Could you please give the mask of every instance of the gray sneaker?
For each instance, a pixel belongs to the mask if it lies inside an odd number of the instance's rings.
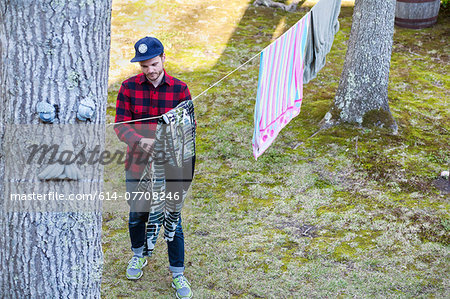
[[[141,258],[137,256],[133,256],[129,262],[128,265],[126,273],[126,277],[129,279],[134,280],[141,278],[143,274],[142,268],[147,265],[147,261],[145,257]]]
[[[176,298],[181,299],[183,299],[192,298],[193,296],[190,285],[187,279],[181,274],[172,279],[174,280],[172,282],[172,287],[176,289]]]

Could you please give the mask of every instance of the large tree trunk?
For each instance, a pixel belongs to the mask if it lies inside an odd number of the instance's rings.
[[[354,123],[365,126],[373,125],[390,128],[396,133],[397,125],[390,112],[388,101],[388,91],[389,73],[394,30],[395,0],[378,1],[374,0],[356,0],[354,9],[352,26],[343,70],[333,106],[325,116],[322,123],[325,127],[343,122]]]
[[[48,155],[40,162],[36,160],[27,161],[31,154],[31,145],[60,145],[66,142],[74,147],[75,154],[84,146],[91,149],[98,145],[103,146],[109,60],[111,8],[111,0],[94,1],[10,0],[0,2],[0,227],[0,298],[100,298],[100,287],[102,266],[101,231],[101,204],[98,200],[88,201],[12,201],[11,193],[41,195],[57,192],[66,196],[70,194],[91,194],[102,189],[103,168],[99,162],[90,165],[86,163],[76,164],[83,176],[81,180],[73,179],[39,180],[38,176],[50,161]],[[42,101],[59,106],[59,115],[53,124],[43,124],[36,112],[36,104]],[[80,101],[90,99],[95,102],[96,116],[88,124],[75,120]]]

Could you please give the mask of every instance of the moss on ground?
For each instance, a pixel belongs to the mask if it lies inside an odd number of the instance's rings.
[[[433,183],[442,170],[448,170],[450,158],[448,123],[449,73],[449,12],[441,13],[437,26],[419,31],[396,28],[391,66],[389,90],[390,108],[399,128],[398,135],[391,135],[388,130],[376,128],[357,128],[347,125],[320,130],[319,123],[331,105],[338,85],[350,32],[352,7],[343,7],[340,16],[341,26],[325,66],[315,79],[305,85],[302,112],[284,129],[271,147],[255,162],[252,155],[253,110],[258,74],[257,58],[200,97],[195,101],[198,126],[196,175],[183,214],[186,248],[187,274],[198,298],[313,297],[444,297],[447,292],[450,224],[448,194],[437,189]],[[304,6],[296,13],[251,6],[251,1],[183,1],[154,1],[116,1],[114,5],[110,89],[108,95],[108,118],[113,119],[115,99],[121,81],[137,70],[128,64],[135,37],[153,34],[161,38],[166,46],[168,72],[187,82],[192,94],[196,95],[257,53],[304,15],[308,8]],[[170,282],[164,242],[160,240],[142,279],[136,282],[125,281],[124,273],[130,253],[126,227],[127,203],[119,203],[104,214],[103,237],[105,260],[102,291],[104,297],[171,297]],[[118,165],[107,165],[105,191],[124,192],[123,171]],[[120,144],[108,130],[109,146],[117,148]],[[152,13],[151,20],[143,12]]]
[[[380,108],[381,109],[377,109],[369,111],[364,114],[363,119],[362,126],[364,127],[368,127],[375,126],[381,128],[391,128],[395,126],[395,121],[392,117],[390,112]]]

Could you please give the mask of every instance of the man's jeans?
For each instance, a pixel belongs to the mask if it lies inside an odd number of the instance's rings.
[[[170,271],[177,273],[184,271],[184,237],[181,222],[181,216],[175,231],[175,235],[172,242],[167,242]],[[129,213],[129,230],[132,248],[139,248],[145,245],[146,231],[146,223],[149,217],[149,212],[142,212],[140,211],[136,212],[133,211]],[[127,171],[126,174],[126,191],[131,194],[131,198],[133,198],[133,192],[136,192],[139,179],[135,179],[131,177]]]

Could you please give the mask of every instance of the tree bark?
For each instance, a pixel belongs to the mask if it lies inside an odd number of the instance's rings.
[[[77,164],[84,177],[80,180],[61,179],[44,181],[37,178],[49,161],[48,156],[41,162],[26,162],[30,156],[30,145],[60,145],[67,141],[73,146],[75,153],[84,147],[104,146],[104,126],[106,115],[111,19],[111,0],[96,1],[10,0],[0,2],[0,231],[0,298],[100,298],[100,287],[102,266],[101,231],[101,203],[97,199],[89,202],[43,200],[11,201],[11,194],[48,194],[58,192],[66,196],[70,194],[91,194],[102,191],[103,169],[101,163]],[[36,112],[36,104],[42,101],[59,106],[59,112],[54,124],[43,123]],[[75,120],[80,101],[90,99],[95,102],[96,115],[89,124]]]
[[[356,0],[354,9],[352,26],[342,74],[333,105],[322,121],[322,125],[326,127],[345,122],[365,126],[375,125],[379,127],[387,127],[397,133],[397,125],[391,114],[388,102],[388,91],[389,73],[394,31],[395,0],[378,1],[374,0]]]

